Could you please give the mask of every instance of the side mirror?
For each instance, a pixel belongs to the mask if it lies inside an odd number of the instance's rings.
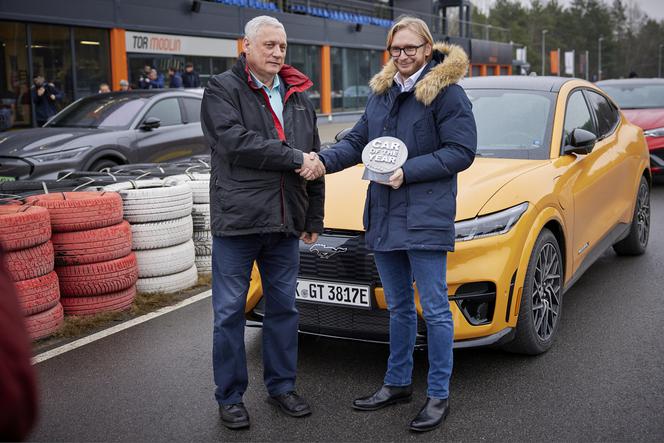
[[[351,128],[346,128],[337,133],[334,139],[338,142],[345,138],[345,136],[353,129]]]
[[[155,117],[149,117],[140,125],[140,129],[148,131],[160,127],[160,119]]]
[[[578,154],[585,155],[591,152],[597,140],[596,135],[589,131],[580,128],[576,128],[569,134],[569,144],[563,147],[563,154]]]

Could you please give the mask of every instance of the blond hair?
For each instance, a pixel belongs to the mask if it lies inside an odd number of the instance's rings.
[[[397,32],[403,29],[408,29],[412,31],[422,38],[427,43],[433,47],[434,44],[432,35],[426,23],[421,19],[410,16],[399,16],[388,32],[387,37],[387,43],[386,47],[389,48],[391,45],[394,37]]]

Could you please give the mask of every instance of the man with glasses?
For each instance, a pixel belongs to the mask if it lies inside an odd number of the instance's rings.
[[[416,281],[423,316],[426,321],[429,363],[427,400],[409,426],[412,431],[429,431],[441,425],[449,411],[449,383],[452,371],[453,321],[448,299],[446,280],[446,253],[454,249],[454,222],[456,207],[456,174],[469,167],[474,159],[477,141],[476,129],[470,101],[457,83],[468,69],[468,58],[460,47],[434,43],[426,24],[421,19],[406,17],[394,24],[388,34],[387,46],[392,59],[369,83],[373,91],[363,116],[344,139],[321,153],[320,158],[329,174],[362,162],[362,150],[370,140],[384,136],[397,137],[408,147],[408,159],[389,179],[389,184],[370,182],[366,201],[364,221],[366,246],[373,251],[390,314],[390,353],[383,385],[371,395],[356,399],[352,404],[356,410],[373,411],[393,404],[411,401],[413,354],[417,330],[417,314],[412,280]],[[307,177],[314,178],[316,174],[302,171]]]

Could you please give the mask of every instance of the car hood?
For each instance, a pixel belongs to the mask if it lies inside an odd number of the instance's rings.
[[[498,190],[520,175],[549,163],[549,160],[530,160],[486,158],[478,157],[470,167],[458,175],[457,209],[456,220],[464,220],[476,217],[482,208]],[[326,175],[325,228],[349,230],[363,230],[362,217],[368,182],[361,179],[364,168],[361,164],[338,173]]]
[[[664,127],[664,108],[652,108],[650,109],[622,109],[622,112],[629,121],[645,130]]]
[[[46,127],[12,131],[0,134],[0,155],[4,156],[19,157],[24,157],[47,152],[56,152],[60,150],[81,147],[92,143],[91,139],[102,133],[108,132],[110,130],[95,128],[52,128]]]

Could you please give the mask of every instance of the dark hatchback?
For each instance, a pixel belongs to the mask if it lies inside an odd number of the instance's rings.
[[[56,178],[59,173],[77,170],[97,170],[122,164],[151,162],[160,163],[207,153],[200,122],[200,113],[202,90],[188,90],[160,90],[116,92],[91,96],[77,100],[50,119],[43,127],[9,132],[0,134],[0,181],[19,179],[45,179]]]

